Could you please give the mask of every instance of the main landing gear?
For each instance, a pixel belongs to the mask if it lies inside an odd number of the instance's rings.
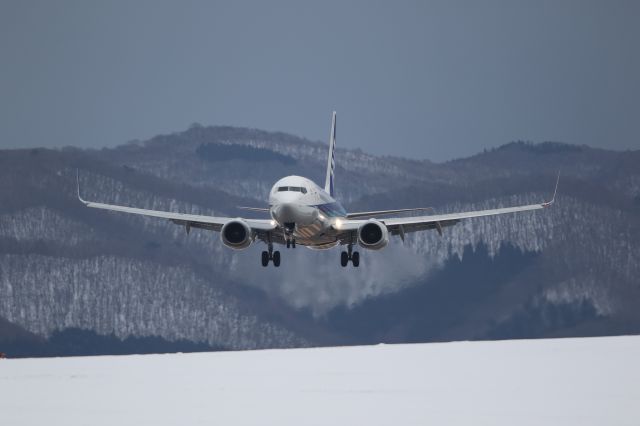
[[[348,246],[348,251],[342,251],[341,254],[341,265],[342,267],[346,267],[349,261],[351,261],[354,267],[358,267],[360,259],[359,258],[359,252],[355,251],[352,252],[352,246],[350,243]]]
[[[273,251],[273,247],[272,244],[269,244],[268,251],[262,251],[261,260],[262,266],[264,267],[268,266],[270,260],[273,261],[273,265],[276,267],[279,267],[281,258],[279,251]]]

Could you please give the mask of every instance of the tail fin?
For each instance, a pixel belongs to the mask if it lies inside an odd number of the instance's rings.
[[[325,184],[325,190],[330,196],[334,196],[334,179],[335,157],[336,128],[336,111],[333,111],[332,116],[332,123],[329,144],[329,152],[328,161]]]

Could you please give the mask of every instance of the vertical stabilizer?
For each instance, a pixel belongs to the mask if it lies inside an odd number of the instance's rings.
[[[329,144],[329,150],[328,161],[325,184],[325,190],[330,196],[334,197],[334,180],[335,158],[336,127],[336,111],[333,111],[332,116],[332,121],[330,137]]]

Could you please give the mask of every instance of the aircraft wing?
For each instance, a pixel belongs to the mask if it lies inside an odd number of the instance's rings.
[[[236,218],[199,215],[171,212],[152,210],[88,201],[84,200],[80,195],[78,185],[78,199],[88,207],[99,209],[115,211],[153,217],[162,218],[170,220],[174,223],[186,226],[188,230],[190,227],[207,229],[219,232],[223,225]],[[271,220],[267,219],[243,219],[249,227],[256,231],[270,231],[276,228],[277,225],[273,224]]]
[[[408,232],[412,232],[430,229],[437,229],[440,234],[442,234],[442,228],[454,225],[463,219],[488,216],[521,212],[543,209],[549,207],[554,203],[559,180],[559,175],[551,201],[543,202],[544,203],[493,209],[435,215],[429,215],[410,217],[377,219],[384,224],[392,235],[400,235],[404,240],[404,234]],[[347,220],[340,223],[338,229],[342,240],[350,238],[349,233],[358,229],[366,220]]]

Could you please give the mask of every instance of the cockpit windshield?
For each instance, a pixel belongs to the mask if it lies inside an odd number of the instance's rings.
[[[304,187],[284,186],[280,186],[282,187],[278,187],[277,191],[280,192],[291,191],[296,192],[300,192],[304,194],[308,193],[307,192],[307,189]]]

